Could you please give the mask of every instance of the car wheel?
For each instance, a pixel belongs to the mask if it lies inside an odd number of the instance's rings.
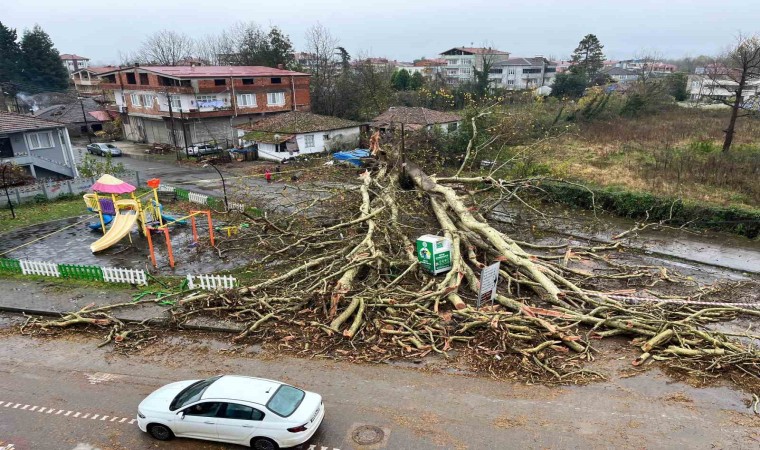
[[[275,442],[270,439],[262,437],[258,437],[251,440],[251,447],[255,450],[278,450],[279,446]]]
[[[150,424],[147,428],[149,434],[154,438],[158,440],[164,441],[172,439],[174,436],[173,432],[167,426],[159,424]]]

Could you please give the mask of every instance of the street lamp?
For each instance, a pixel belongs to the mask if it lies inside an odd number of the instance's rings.
[[[201,167],[209,167],[209,166],[215,169],[219,175],[221,179],[222,183],[224,196],[225,210],[226,212],[229,211],[227,195],[226,188],[225,180],[221,172],[214,164],[210,163],[206,163]]]

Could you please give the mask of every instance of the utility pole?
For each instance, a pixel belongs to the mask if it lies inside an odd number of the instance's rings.
[[[175,129],[174,119],[173,115],[172,102],[171,96],[167,91],[166,94],[168,103],[170,118],[171,126],[172,142],[174,147],[177,148]]]
[[[90,134],[89,124],[87,118],[83,104],[83,96],[82,98],[81,96],[77,98],[80,100],[80,104],[82,112],[85,125],[85,131],[87,135],[88,141],[91,145],[92,142]]]

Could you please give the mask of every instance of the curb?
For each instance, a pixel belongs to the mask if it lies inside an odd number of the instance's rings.
[[[61,317],[69,312],[59,312],[44,310],[31,309],[19,307],[5,306],[0,306],[0,312],[22,315],[28,315],[48,317]],[[204,331],[230,333],[239,334],[243,329],[238,329],[214,326],[200,325],[186,325],[175,327],[181,330]],[[147,319],[134,319],[114,317],[116,319],[125,323],[143,323],[147,322],[156,323],[162,323],[166,324],[167,319],[158,317]]]

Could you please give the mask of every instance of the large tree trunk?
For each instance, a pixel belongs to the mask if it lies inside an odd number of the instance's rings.
[[[725,137],[722,151],[727,152],[730,150],[735,132],[735,127],[739,111],[742,106],[742,98],[745,82],[744,76],[742,76],[739,85],[734,103],[732,106],[732,110],[730,120],[728,126],[724,131],[725,133]]]

